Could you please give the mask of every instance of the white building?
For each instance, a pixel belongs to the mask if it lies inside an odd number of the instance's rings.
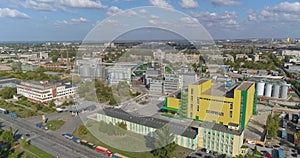
[[[165,79],[163,83],[163,90],[164,94],[170,94],[178,90],[180,86],[179,77],[178,75],[174,74],[165,74]]]
[[[112,67],[107,67],[108,83],[109,84],[117,84],[121,81],[127,81],[125,82],[130,83],[131,81],[131,67],[119,66],[110,66]]]
[[[36,102],[49,102],[52,100],[64,100],[69,98],[73,98],[75,97],[77,88],[72,86],[70,83],[50,83],[46,82],[30,81],[25,81],[27,82],[22,82],[18,85],[17,86],[17,94],[20,94],[27,98],[31,101]]]

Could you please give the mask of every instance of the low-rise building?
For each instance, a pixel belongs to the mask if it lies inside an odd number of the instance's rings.
[[[61,83],[59,82],[55,83],[44,81],[46,82],[30,81],[24,81],[17,85],[17,94],[20,94],[27,98],[28,98],[29,101],[42,103],[45,102],[49,102],[53,100],[64,100],[70,98],[74,98],[76,94],[77,88],[73,86],[69,83]]]
[[[103,121],[106,123],[112,123],[113,125],[117,125],[117,124],[122,122],[126,124],[127,126],[126,125],[127,130],[136,133],[143,135],[152,137],[156,138],[156,134],[155,132],[156,130],[161,128],[166,125],[170,127],[170,131],[174,134],[174,142],[179,145],[186,148],[193,149],[195,150],[197,148],[198,136],[198,129],[187,125],[177,124],[179,123],[170,122],[160,119],[152,117],[147,117],[135,115],[133,115],[124,111],[120,109],[108,108],[102,110],[98,113],[97,114],[97,121]]]
[[[8,87],[15,88],[17,84],[19,84],[21,81],[19,79],[13,78],[9,78],[5,79],[0,79],[0,88]]]

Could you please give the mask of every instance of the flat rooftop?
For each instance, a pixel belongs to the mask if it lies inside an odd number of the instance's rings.
[[[193,85],[199,85],[209,80],[210,79],[200,79],[200,80],[192,84]]]
[[[234,87],[226,88],[225,89],[225,85],[226,84],[222,83],[215,82],[213,83],[211,88],[203,92],[202,94],[216,96],[222,97],[233,98],[234,96]]]
[[[144,116],[133,114],[128,113],[120,109],[108,108],[106,108],[102,110],[98,112],[98,113],[112,117],[121,119],[127,121],[146,126],[158,129],[162,127],[167,124],[168,125],[170,126],[171,130],[172,133],[194,139],[197,135],[198,134],[198,130],[195,128],[172,122],[152,117]]]
[[[41,90],[43,90],[51,88],[54,86],[59,86],[64,85],[68,87],[66,88],[69,88],[73,86],[71,85],[60,82],[44,82],[29,80],[25,81],[22,81],[20,84],[20,85],[25,86],[31,87],[34,88]]]
[[[218,131],[225,133],[227,133],[239,136],[242,134],[243,130],[241,129],[237,130],[229,129],[227,126],[223,125],[210,122],[205,122],[207,121],[200,123],[200,127],[203,127],[204,128],[213,130]]]
[[[252,85],[253,83],[254,85],[254,82],[244,81],[246,82],[242,82],[236,89],[238,90],[245,91],[249,89]]]

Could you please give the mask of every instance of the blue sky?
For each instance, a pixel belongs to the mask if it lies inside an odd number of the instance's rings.
[[[300,21],[300,2],[296,1],[270,0],[179,0],[0,0],[0,41],[44,41],[83,40],[91,29],[93,28],[104,19],[110,19],[110,16],[114,15],[128,9],[139,7],[139,9],[135,9],[131,12],[122,12],[125,14],[139,15],[143,13],[142,6],[155,6],[172,10],[176,10],[191,17],[186,19],[187,23],[192,20],[200,23],[211,35],[215,39],[257,38],[284,38],[289,37],[296,38],[300,37],[300,31],[299,27]],[[162,15],[156,14],[157,15],[148,14],[148,20],[158,19]],[[158,20],[162,24],[164,19]],[[180,21],[179,23],[173,25],[181,25]],[[123,20],[127,18],[123,16]],[[109,25],[117,24],[110,23]]]

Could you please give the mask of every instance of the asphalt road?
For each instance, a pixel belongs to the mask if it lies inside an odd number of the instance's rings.
[[[64,138],[61,134],[43,130],[34,126],[35,124],[30,123],[25,120],[18,118],[12,118],[6,115],[0,114],[0,122],[4,122],[3,123],[2,125],[7,126],[12,126],[14,131],[18,131],[18,133],[24,135],[28,133],[29,135],[30,133],[31,138],[29,138],[31,144],[36,146],[41,149],[46,151],[54,156],[59,156],[59,158],[69,158],[73,157],[80,158],[97,158],[101,157],[105,158],[106,156],[102,155],[102,154],[74,142],[70,140]]]

